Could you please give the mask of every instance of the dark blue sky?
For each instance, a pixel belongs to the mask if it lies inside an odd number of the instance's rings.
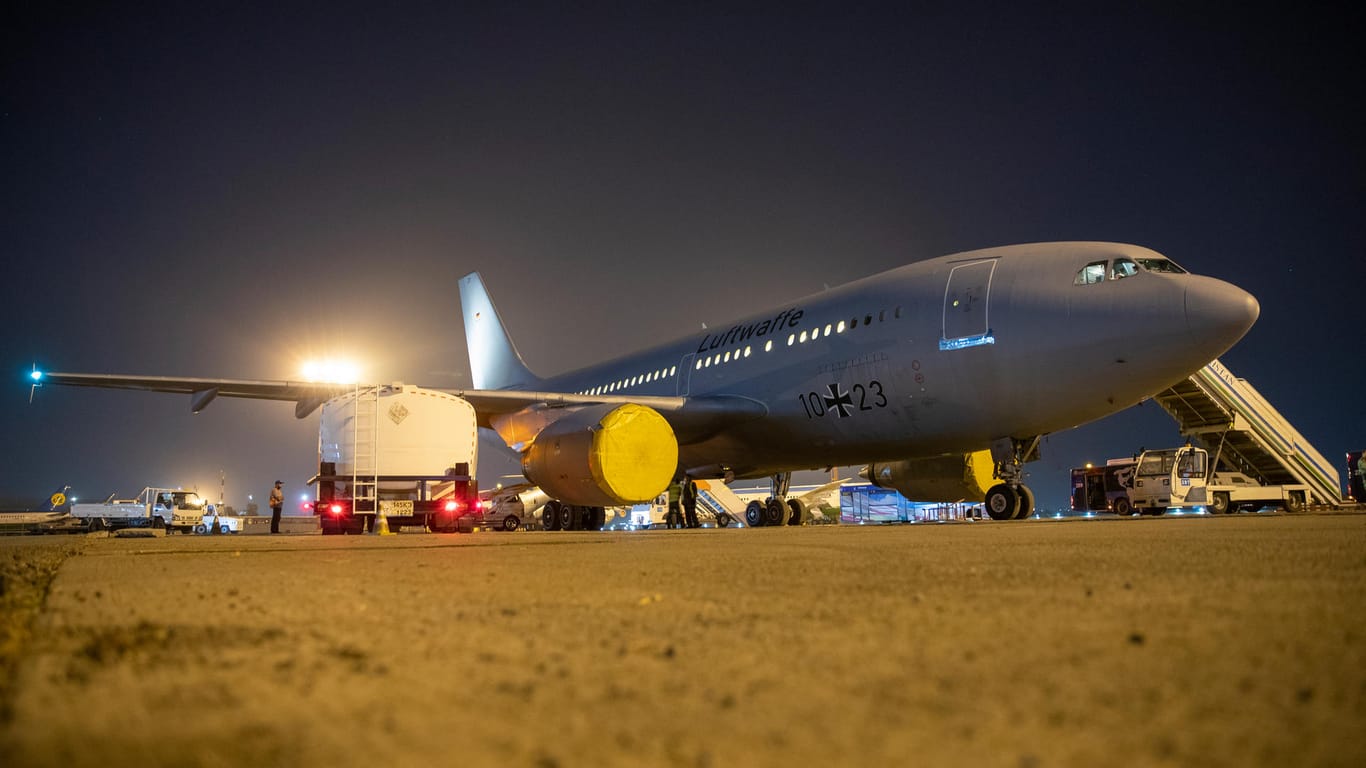
[[[1355,114],[1365,80],[1353,22],[1331,6],[1255,12],[1239,6],[1051,5],[1004,10],[959,3],[901,3],[892,10],[743,6],[505,4],[470,11],[448,3],[286,5],[258,12],[242,4],[6,9],[0,51],[0,152],[4,152],[0,334],[13,385],[3,421],[0,497],[34,502],[65,481],[84,497],[134,493],[146,483],[196,484],[215,498],[222,470],[230,504],[263,494],[278,476],[297,494],[315,469],[316,419],[294,421],[290,404],[220,401],[193,418],[181,396],[47,388],[29,405],[24,375],[33,364],[56,370],[293,379],[303,358],[331,352],[365,360],[368,380],[469,386],[455,284],[462,273],[481,270],[529,364],[551,374],[911,261],[971,248],[1048,239],[1109,239],[1154,247],[1191,270],[1236,282],[1262,300],[1262,320],[1223,360],[1255,385],[1332,461],[1366,445],[1363,284],[1366,280],[1362,128]],[[1149,404],[1047,440],[1030,480],[1045,508],[1066,504],[1067,467],[1179,441],[1173,421]]]

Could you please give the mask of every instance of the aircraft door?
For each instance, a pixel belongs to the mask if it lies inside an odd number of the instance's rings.
[[[677,392],[677,396],[684,397],[689,396],[690,379],[696,357],[696,353],[689,353],[682,358],[679,364],[679,369],[676,382]]]
[[[944,350],[994,343],[989,316],[990,287],[996,263],[994,259],[956,265],[952,268],[946,286],[943,310],[943,330],[939,349]]]

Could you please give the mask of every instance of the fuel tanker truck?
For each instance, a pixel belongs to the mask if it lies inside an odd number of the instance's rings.
[[[396,531],[400,526],[420,526],[440,533],[472,528],[481,510],[476,480],[478,437],[475,410],[466,400],[448,393],[397,383],[385,386],[360,387],[322,403],[319,434],[319,472],[309,483],[316,486],[316,501],[312,504],[324,534],[374,532],[378,522]]]

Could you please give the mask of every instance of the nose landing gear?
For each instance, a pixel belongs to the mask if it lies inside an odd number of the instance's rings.
[[[1033,492],[1021,482],[1023,477],[1023,464],[1037,459],[1040,435],[1029,439],[1003,438],[994,441],[991,448],[995,467],[995,476],[1002,481],[987,491],[985,498],[986,511],[993,520],[1025,519],[1033,515],[1035,510],[1035,498]]]

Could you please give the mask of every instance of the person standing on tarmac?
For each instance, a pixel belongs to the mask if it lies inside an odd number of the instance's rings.
[[[668,487],[668,504],[666,516],[666,528],[671,529],[683,527],[683,518],[680,506],[680,501],[682,493],[682,488],[681,484],[677,482],[673,482]]]
[[[272,511],[271,529],[269,533],[274,534],[279,533],[283,502],[282,481],[277,480],[274,485],[269,497],[269,505]]]
[[[697,491],[695,483],[689,478],[685,478],[682,487],[682,504],[686,528],[699,528],[700,524],[698,520],[696,511],[697,503]]]

